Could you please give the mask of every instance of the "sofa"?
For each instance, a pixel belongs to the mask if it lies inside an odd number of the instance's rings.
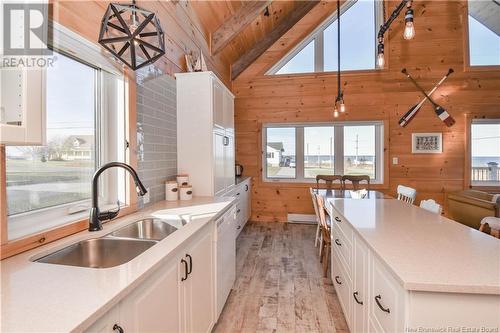
[[[500,195],[474,190],[465,190],[460,192],[450,193],[447,196],[447,211],[450,218],[458,222],[475,229],[479,229],[481,220],[485,217],[490,216],[500,217]]]

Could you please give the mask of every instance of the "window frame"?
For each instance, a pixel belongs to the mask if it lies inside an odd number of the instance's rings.
[[[123,81],[123,104],[125,115],[122,126],[126,130],[123,134],[128,146],[123,154],[125,162],[137,169],[137,159],[133,152],[136,150],[136,90],[135,73],[122,67],[116,62],[101,52],[98,46],[54,21],[50,21],[48,29],[53,31],[54,39],[49,41],[49,46],[61,53],[65,53],[80,62],[99,68],[101,77],[104,73],[119,75]],[[5,145],[0,145],[0,204],[1,208],[0,213],[0,260],[70,235],[88,228],[88,218],[86,212],[69,216],[73,218],[66,223],[16,239],[8,240],[8,225],[6,187],[6,154]],[[121,185],[125,190],[125,202],[120,212],[119,217],[133,213],[137,210],[137,196],[131,194],[135,186],[132,179],[127,176],[125,184]],[[62,205],[66,209],[70,206],[75,206],[90,199]],[[101,104],[108,101],[99,93],[96,99],[96,104],[100,100]],[[44,208],[31,213],[18,214],[22,215],[27,214],[31,216],[44,210],[50,210],[50,208]],[[104,112],[96,112],[95,117],[101,117]],[[96,167],[100,154],[96,150]],[[96,140],[100,139],[96,132]],[[96,122],[103,120],[96,118]],[[113,182],[112,178],[107,182]]]
[[[340,175],[344,175],[344,132],[343,130],[345,126],[375,126],[375,177],[370,184],[384,184],[385,154],[384,155],[385,136],[384,129],[385,123],[380,119],[375,121],[343,121],[339,122],[283,123],[266,123],[262,125],[262,144],[261,151],[262,181],[266,183],[316,183],[315,178],[306,178],[304,171],[304,128],[309,127],[334,127],[334,166],[335,174]],[[267,177],[267,160],[266,156],[267,136],[267,128],[289,128],[295,128],[295,178],[289,178]]]
[[[496,192],[500,187],[500,180],[497,182],[476,182],[472,180],[472,158],[473,160],[472,151],[472,126],[475,124],[495,124],[500,125],[500,118],[474,117],[469,117],[467,124],[468,137],[466,141],[467,147],[466,168],[465,168],[467,176],[465,177],[466,183],[466,187],[479,190],[492,191]]]
[[[470,56],[469,19],[469,0],[467,0],[466,4],[463,8],[463,13],[465,18],[467,22],[464,26],[463,32],[464,62],[464,72],[472,72],[495,71],[500,71],[500,65],[471,65],[470,60]]]
[[[337,20],[337,11],[335,11],[325,20],[315,28],[312,32],[289,51],[281,59],[265,72],[265,75],[295,75],[321,73],[336,73],[336,71],[324,71],[324,44],[323,31]],[[314,39],[314,66],[315,70],[312,72],[288,73],[276,73],[283,67],[294,57],[306,47]],[[375,45],[375,51],[373,55],[374,59],[375,68],[371,69],[347,70],[342,70],[342,72],[351,72],[355,73],[364,72],[373,72],[385,69],[379,67],[376,61],[377,53],[377,35],[379,27],[383,24],[383,15],[384,1],[380,0],[374,0],[375,10],[375,34],[373,37],[373,42]],[[341,6],[341,16],[358,1],[363,1],[361,0],[346,0]],[[386,42],[386,50],[389,50],[388,45]],[[386,63],[385,67],[388,67]]]

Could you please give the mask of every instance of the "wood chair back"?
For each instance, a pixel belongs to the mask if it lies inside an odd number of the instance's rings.
[[[420,207],[431,212],[435,213],[440,215],[442,212],[442,207],[440,204],[436,203],[436,201],[432,199],[427,199],[429,200],[422,200],[420,203]]]
[[[319,217],[323,232],[323,237],[328,236],[328,239],[330,239],[330,227],[327,222],[325,206],[324,198],[320,195],[316,195],[318,209]],[[324,231],[325,232],[326,230],[327,234],[325,235]]]
[[[327,189],[331,190],[333,182],[338,181],[342,188],[342,176],[338,175],[317,175],[316,177],[317,189],[319,189],[319,185],[320,181],[324,181],[326,184]]]
[[[403,201],[407,203],[413,204],[415,200],[417,192],[413,188],[401,185],[398,185],[397,189],[397,193],[398,195],[397,199]]]
[[[315,212],[317,222],[319,225],[320,221],[319,212],[317,199],[313,189],[311,188],[310,187],[310,192],[313,204],[313,205]]]
[[[346,187],[346,181],[347,181],[351,182],[353,186],[353,190],[358,190],[361,188],[360,183],[363,181],[367,182],[366,183],[366,189],[368,190],[370,186],[370,177],[367,175],[346,175],[342,176],[342,182],[344,190]]]

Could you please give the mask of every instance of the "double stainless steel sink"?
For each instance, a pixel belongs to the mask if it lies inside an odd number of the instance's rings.
[[[148,218],[134,222],[100,238],[87,239],[71,245],[57,251],[35,260],[36,262],[74,266],[96,268],[105,268],[117,266],[128,262],[142,253],[177,230],[172,224],[178,225],[179,220],[174,223],[168,223],[171,221],[152,218]],[[185,220],[180,223],[185,225]]]

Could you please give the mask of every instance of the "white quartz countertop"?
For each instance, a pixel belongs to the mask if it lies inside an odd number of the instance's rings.
[[[407,290],[441,292],[487,294],[500,295],[500,240],[437,214],[432,213],[418,207],[394,199],[373,200],[331,199],[329,201],[338,212],[353,226],[355,231],[368,245]]]
[[[104,230],[97,232],[84,231],[63,239],[1,261],[1,328],[1,332],[58,332],[81,331],[88,327],[97,319],[116,304],[127,294],[158,268],[163,260],[188,238],[205,225],[225,212],[231,205],[233,198],[196,197],[189,201],[161,202],[140,211],[104,225]],[[100,237],[135,221],[147,216],[176,219],[183,217],[188,223],[129,262],[115,267],[99,269],[40,263],[29,261],[84,239]]]

